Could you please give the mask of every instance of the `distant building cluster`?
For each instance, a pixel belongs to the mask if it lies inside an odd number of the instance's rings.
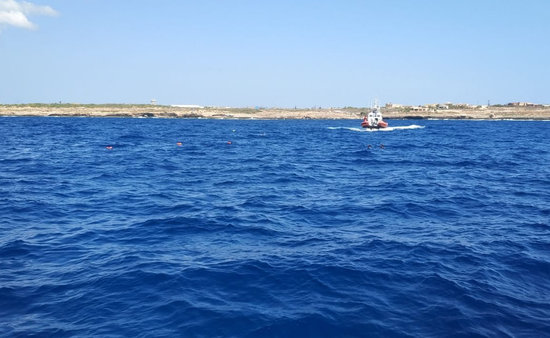
[[[462,109],[469,108],[478,108],[478,106],[472,106],[468,104],[457,104],[447,103],[443,104],[439,103],[432,104],[418,105],[414,105],[412,106],[392,103],[388,103],[384,106],[387,108],[395,108],[402,109],[410,111],[415,111],[420,112],[424,111],[443,110],[458,108]]]
[[[508,106],[521,107],[533,107],[542,106],[542,105],[526,102],[512,102],[507,104]]]
[[[457,103],[448,102],[444,103],[439,103],[420,105],[417,106],[413,105],[406,105],[391,103],[386,103],[385,108],[401,109],[409,111],[422,112],[441,110],[456,109],[487,109],[490,105],[475,105],[464,103]],[[503,105],[493,105],[495,106],[526,107],[546,107],[546,105],[532,103],[526,102],[513,102]]]

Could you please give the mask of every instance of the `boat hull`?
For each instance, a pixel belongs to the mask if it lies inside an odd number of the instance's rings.
[[[372,125],[370,125],[367,121],[363,121],[361,124],[362,127],[364,128],[375,129],[379,129],[388,127],[388,123],[384,121],[380,121],[376,126]]]

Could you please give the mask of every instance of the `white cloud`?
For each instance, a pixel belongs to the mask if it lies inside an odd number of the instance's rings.
[[[42,15],[53,16],[57,15],[57,12],[49,6],[36,5],[32,3],[24,1],[8,0],[0,0],[0,28],[5,25],[29,29],[35,29],[36,25],[29,20],[28,16],[37,15]]]

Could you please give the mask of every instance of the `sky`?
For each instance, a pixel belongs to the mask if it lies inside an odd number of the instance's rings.
[[[337,1],[307,0],[34,0],[27,1],[0,0],[0,103],[148,103],[155,98],[159,104],[192,104],[208,106],[255,107],[367,107],[376,99],[383,104],[388,102],[412,105],[434,103],[500,104],[519,101],[550,104],[550,0],[341,0]]]

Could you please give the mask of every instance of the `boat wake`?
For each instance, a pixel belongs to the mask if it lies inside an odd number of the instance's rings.
[[[333,130],[342,129],[359,132],[367,132],[388,131],[402,130],[415,129],[420,129],[424,128],[424,126],[414,125],[411,125],[407,126],[401,126],[389,127],[377,129],[364,128],[344,127],[329,127],[327,128]]]

